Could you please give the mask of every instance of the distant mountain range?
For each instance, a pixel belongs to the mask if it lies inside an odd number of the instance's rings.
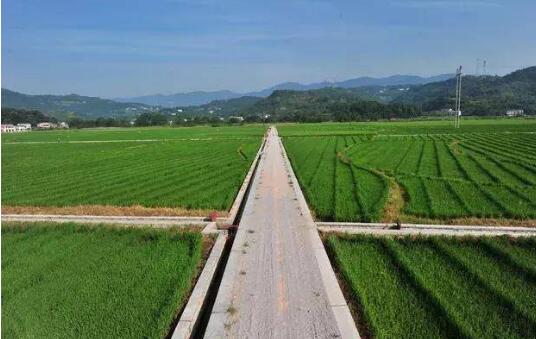
[[[454,107],[455,91],[455,78],[442,81],[419,85],[367,86],[347,88],[333,87],[305,90],[276,90],[266,98],[246,97],[215,101],[205,105],[183,108],[184,113],[192,115],[208,115],[215,114],[219,116],[233,115],[250,116],[258,116],[269,115],[278,121],[310,121],[368,119],[391,117],[408,117],[442,111]],[[523,109],[526,114],[536,114],[536,67],[529,67],[504,76],[463,76],[462,109],[464,115],[504,115],[509,109]]]
[[[155,111],[154,107],[148,105],[137,103],[123,103],[111,100],[96,97],[82,96],[74,94],[64,95],[29,95],[1,88],[1,102],[2,108],[13,108],[31,110],[38,110],[56,118],[64,120],[75,115],[79,117],[88,119],[99,117],[126,117],[133,116],[140,112],[149,111]]]
[[[305,121],[312,115],[316,121],[336,116],[335,112],[346,112],[345,119],[350,117],[371,118],[364,113],[368,109],[374,110],[383,116],[391,110],[399,117],[415,116],[425,112],[438,111],[454,107],[454,96],[455,80],[449,75],[441,75],[436,77],[424,78],[413,76],[394,76],[380,79],[370,78],[360,78],[334,83],[325,82],[306,85],[290,82],[277,85],[262,91],[240,94],[228,91],[183,93],[172,96],[146,96],[147,103],[119,102],[107,99],[75,95],[29,95],[2,89],[2,108],[11,108],[31,110],[38,110],[50,116],[60,119],[67,119],[75,115],[87,119],[94,119],[98,117],[132,118],[143,112],[159,112],[173,116],[202,116],[223,117],[232,115],[255,116],[270,114],[282,119]],[[490,115],[503,114],[510,109],[524,109],[526,114],[536,114],[536,66],[520,70],[504,76],[464,76],[463,85],[462,108],[465,115]],[[375,106],[374,102],[379,103],[385,106]]]
[[[117,98],[113,100],[121,102],[132,102],[165,107],[194,106],[203,105],[215,100],[224,100],[242,97],[242,96],[261,97],[266,97],[278,90],[290,90],[301,91],[319,89],[328,87],[351,88],[370,86],[387,86],[410,85],[417,85],[446,80],[453,77],[452,73],[428,77],[423,77],[411,75],[397,75],[381,78],[363,77],[337,82],[322,82],[307,84],[303,84],[296,82],[285,82],[262,90],[245,93],[239,93],[226,90],[218,91],[199,91],[166,95],[159,94],[135,97]]]
[[[115,101],[127,103],[138,103],[155,106],[169,107],[188,106],[196,106],[205,104],[215,100],[223,100],[236,98],[244,95],[226,90],[222,90],[220,91],[198,91],[183,93],[179,93],[168,95],[164,95],[160,94],[143,96],[122,98],[114,98]]]

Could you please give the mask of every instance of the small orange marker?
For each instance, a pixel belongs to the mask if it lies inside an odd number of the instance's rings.
[[[217,220],[218,214],[216,211],[214,211],[210,213],[209,216],[210,220],[213,222],[215,222]]]

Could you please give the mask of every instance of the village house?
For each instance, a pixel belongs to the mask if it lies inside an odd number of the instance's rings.
[[[26,132],[31,130],[31,124],[23,123],[21,123],[16,125],[10,124],[2,124],[1,127],[1,133],[9,133]]]
[[[16,129],[14,125],[10,124],[1,124],[1,133],[12,133],[16,132]]]
[[[524,115],[524,110],[522,109],[518,109],[516,110],[507,110],[506,115],[507,116],[509,117],[522,116]]]
[[[16,126],[19,131],[31,131],[32,128],[30,123],[20,123]]]
[[[49,129],[53,128],[53,124],[48,122],[40,122],[42,123],[38,123],[37,126],[38,129]]]
[[[244,118],[241,116],[229,116],[228,119],[229,121],[242,122],[244,121]]]

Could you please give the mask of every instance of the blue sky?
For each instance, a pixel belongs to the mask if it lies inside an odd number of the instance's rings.
[[[359,76],[383,76],[395,74],[433,75],[452,71],[461,63],[469,73],[476,71],[476,58],[487,59],[489,73],[504,74],[515,69],[536,64],[536,1],[476,0],[472,1],[436,0],[370,0],[366,1],[290,0],[239,1],[231,0],[124,0],[2,0],[2,86],[27,93],[78,94],[111,97],[198,90],[228,89],[238,91],[256,90],[284,81],[314,82],[326,80],[337,81]]]

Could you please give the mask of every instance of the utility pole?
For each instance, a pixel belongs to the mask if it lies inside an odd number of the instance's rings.
[[[456,72],[456,93],[455,114],[455,128],[459,128],[460,124],[461,114],[462,114],[461,109],[461,92],[462,86],[461,88],[462,82],[462,66],[459,66],[459,67]]]

